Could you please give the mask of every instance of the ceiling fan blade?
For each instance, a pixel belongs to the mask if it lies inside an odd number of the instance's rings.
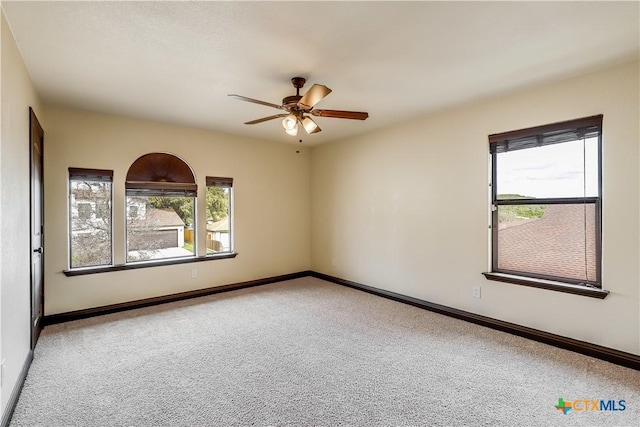
[[[283,106],[267,102],[254,99],[234,94],[229,94],[228,96],[244,101],[254,103],[271,107],[279,109],[285,109]]]
[[[310,112],[313,116],[336,118],[352,119],[359,120],[364,120],[368,118],[369,114],[365,112],[345,111],[339,110],[315,109]]]
[[[309,109],[313,107],[317,103],[329,94],[332,90],[322,85],[314,84],[303,96],[298,102],[298,106],[304,109]]]
[[[286,114],[279,114],[277,115],[276,115],[265,117],[258,119],[246,122],[243,124],[249,125],[256,124],[271,120],[278,118],[285,117],[288,115]]]

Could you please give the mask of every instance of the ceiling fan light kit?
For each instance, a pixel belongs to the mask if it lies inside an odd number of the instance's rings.
[[[282,124],[285,130],[291,130],[295,127],[297,126],[297,118],[294,114],[290,114],[284,118],[282,122]]]
[[[313,119],[309,117],[304,117],[303,121],[302,119],[302,124],[305,130],[308,134],[311,134],[316,133],[320,131],[320,129]]]
[[[315,84],[301,97],[299,93],[300,89],[304,86],[306,79],[299,77],[294,77],[290,80],[296,90],[296,95],[288,96],[283,99],[281,105],[271,103],[233,94],[227,95],[237,99],[271,107],[286,111],[289,114],[279,114],[258,119],[247,122],[245,124],[251,125],[278,118],[284,117],[282,121],[282,125],[286,133],[293,136],[297,135],[299,126],[302,126],[308,134],[318,133],[322,130],[313,119],[305,114],[309,114],[320,117],[338,118],[360,120],[364,120],[369,117],[367,112],[361,112],[337,110],[314,109],[314,106],[332,91],[326,86]]]
[[[290,135],[292,136],[296,136],[298,132],[298,124],[296,123],[293,128],[289,129],[285,129],[285,132]]]

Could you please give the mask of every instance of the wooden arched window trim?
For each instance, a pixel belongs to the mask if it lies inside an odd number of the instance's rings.
[[[195,197],[197,192],[197,186],[194,175],[188,164],[176,156],[166,153],[150,153],[140,157],[130,166],[126,178],[125,187],[128,195],[178,195],[191,196]]]

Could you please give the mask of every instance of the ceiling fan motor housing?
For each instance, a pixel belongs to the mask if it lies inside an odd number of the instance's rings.
[[[289,110],[292,110],[296,108],[299,100],[303,97],[299,95],[291,95],[293,96],[288,96],[282,99],[282,106]]]

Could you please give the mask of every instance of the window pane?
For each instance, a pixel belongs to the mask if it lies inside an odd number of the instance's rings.
[[[497,154],[497,192],[499,199],[517,196],[536,198],[581,197],[598,196],[598,138],[583,140],[507,152]]]
[[[195,255],[193,226],[194,210],[194,198],[181,196],[172,197],[160,196],[127,196],[127,262],[163,259],[190,256]]]
[[[230,200],[232,187],[208,186],[206,198],[207,224],[207,237],[206,242],[207,250],[207,254],[212,254],[232,251],[232,246],[231,217],[230,213],[231,205]]]
[[[70,268],[76,268],[111,264],[112,255],[111,240],[111,199],[112,183],[102,180],[81,179],[83,180],[70,179],[70,207],[71,219],[70,223],[71,233],[71,253]]]
[[[595,204],[590,204],[562,204],[529,206],[525,205],[511,206],[498,206],[498,269],[525,273],[596,282]]]

